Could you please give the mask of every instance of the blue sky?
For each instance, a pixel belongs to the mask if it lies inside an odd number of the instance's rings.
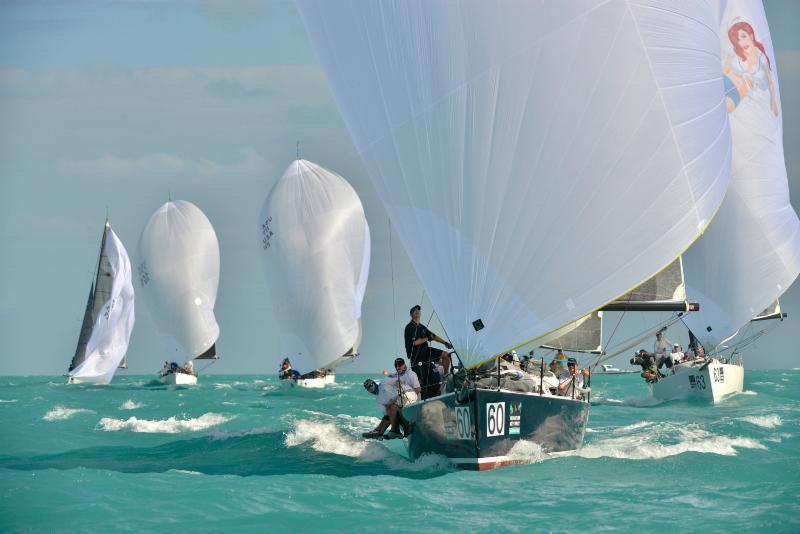
[[[362,197],[373,238],[372,268],[364,306],[363,356],[348,371],[373,371],[386,368],[402,346],[400,336],[410,308],[424,293],[395,235],[393,247],[396,300],[392,296],[388,221],[332,99],[293,3],[282,1],[59,1],[0,2],[0,251],[0,325],[5,357],[0,360],[0,374],[60,374],[65,370],[74,350],[106,210],[134,261],[140,231],[149,216],[168,196],[193,201],[209,216],[221,241],[222,271],[216,314],[222,330],[219,347],[222,358],[213,371],[228,373],[273,373],[280,359],[280,333],[258,257],[257,215],[267,192],[293,158],[297,139],[304,156],[343,175]],[[800,199],[800,27],[800,1],[765,1],[781,78],[786,154],[793,201]],[[747,351],[749,367],[797,367],[796,331],[793,317]],[[141,304],[129,353],[130,373],[154,373],[163,360],[156,330]],[[800,317],[800,290],[795,283],[782,301],[788,312]],[[633,331],[642,326],[638,317],[625,327]],[[429,302],[423,297],[424,317],[430,312]],[[676,331],[672,337],[684,341],[685,332]]]

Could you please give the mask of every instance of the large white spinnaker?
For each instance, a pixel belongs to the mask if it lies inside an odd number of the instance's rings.
[[[378,192],[449,337],[464,363],[471,366],[520,345],[529,344],[603,306],[640,284],[678,257],[703,231],[722,201],[729,179],[730,137],[723,96],[715,10],[707,2],[635,1],[470,2],[298,0],[300,10],[334,96]]]
[[[218,286],[220,265],[219,245],[212,225],[200,209],[188,201],[179,200],[166,202],[150,218],[142,232],[139,243],[139,254],[141,262],[137,268],[142,294],[152,317],[165,342],[168,356],[175,361],[200,357],[214,357],[215,344],[219,335],[219,327],[213,314]]]
[[[259,219],[262,256],[276,314],[281,324],[281,336],[295,367],[306,370],[310,368],[332,369],[355,353],[361,340],[361,307],[366,287],[370,258],[370,235],[362,204],[355,190],[340,176],[310,161],[299,159],[292,162],[270,192],[263,204]]]
[[[99,262],[87,305],[77,349],[68,373],[72,380],[78,382],[91,382],[99,384],[109,384],[125,356],[135,320],[134,311],[134,295],[131,264],[126,250],[121,241],[106,221],[101,245]]]
[[[758,0],[731,0],[727,5],[718,24],[726,86],[726,99],[732,139],[731,183],[721,209],[708,230],[684,256],[687,291],[691,299],[701,302],[700,312],[687,315],[685,320],[691,331],[709,350],[714,348],[774,302],[793,282],[800,272],[800,222],[790,203],[782,140],[782,113],[778,87],[777,65],[763,6]]]

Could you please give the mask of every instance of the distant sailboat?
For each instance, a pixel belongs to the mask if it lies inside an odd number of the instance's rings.
[[[361,307],[366,287],[370,261],[370,233],[360,199],[349,183],[340,176],[312,162],[299,158],[292,162],[267,196],[260,214],[260,247],[276,315],[281,325],[281,335],[293,367],[306,373],[300,377],[283,380],[282,384],[290,386],[322,387],[335,381],[335,369],[357,357],[362,334]]]
[[[511,448],[526,439],[551,452],[580,448],[590,407],[584,395],[555,396],[546,391],[514,392],[497,385],[479,385],[479,368],[516,348],[545,342],[558,332],[630,291],[672,262],[700,235],[720,205],[728,184],[730,144],[719,76],[719,44],[708,37],[715,15],[707,4],[659,2],[548,2],[544,10],[539,2],[334,2],[303,0],[297,2],[332,91],[378,193],[437,312],[446,335],[465,370],[448,393],[403,407],[403,415],[416,426],[407,441],[412,459],[431,452],[448,456],[458,466],[482,470],[517,461]]]
[[[220,258],[218,241],[212,225],[200,209],[188,201],[179,200],[166,202],[151,217],[142,232],[139,243],[139,255],[142,260],[138,267],[138,277],[147,307],[165,343],[169,359],[159,377],[162,382],[172,385],[196,384],[197,375],[191,360],[217,360],[216,343],[220,331],[214,315],[214,309],[219,280]]]
[[[104,227],[96,273],[90,290],[76,351],[68,369],[69,383],[84,383],[109,384],[117,368],[125,366],[125,356],[135,319],[134,314],[134,293],[132,282],[131,264],[124,246],[106,221]]]

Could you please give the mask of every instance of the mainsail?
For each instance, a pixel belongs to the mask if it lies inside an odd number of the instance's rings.
[[[684,276],[681,258],[679,257],[656,275],[646,282],[604,307],[604,311],[687,311],[690,307],[686,300],[687,296],[685,291]]]
[[[689,296],[701,302],[701,312],[688,315],[685,320],[690,329],[708,350],[716,347],[777,299],[793,282],[800,272],[800,222],[790,203],[782,140],[782,117],[778,86],[777,65],[764,10],[760,2],[732,0],[727,5],[717,24],[723,55],[721,64],[728,90],[725,101],[731,126],[732,145],[731,184],[721,209],[706,233],[683,257]]]
[[[281,324],[283,341],[297,368],[331,368],[354,357],[361,339],[361,307],[366,287],[370,258],[370,235],[362,204],[355,190],[340,176],[310,161],[299,159],[292,162],[267,196],[260,214],[260,246],[276,313]]]
[[[753,318],[752,321],[761,321],[775,319],[782,319],[786,317],[786,313],[782,312],[779,301],[777,300]]]
[[[579,321],[576,327],[554,339],[550,339],[545,343],[540,346],[543,348],[564,350],[574,352],[578,352],[598,354],[602,354],[602,334],[603,312],[597,311]]]
[[[111,228],[107,221],[103,233],[95,278],[92,284],[86,306],[77,348],[69,367],[69,376],[84,382],[106,384],[110,382],[116,370],[124,360],[134,323],[134,294],[130,261],[123,245]]]
[[[219,327],[215,319],[214,310],[219,279],[220,259],[218,241],[212,225],[200,209],[190,202],[179,200],[165,203],[152,215],[142,232],[139,242],[139,255],[142,261],[138,266],[138,276],[148,309],[166,344],[169,357],[177,361],[184,359],[216,357],[215,344],[219,335]]]
[[[705,228],[722,201],[729,179],[730,138],[719,71],[720,56],[713,9],[704,2],[638,1],[522,2],[341,1],[299,0],[298,5],[332,91],[369,174],[454,347],[469,367],[522,345],[530,344],[625,294],[678,257]]]

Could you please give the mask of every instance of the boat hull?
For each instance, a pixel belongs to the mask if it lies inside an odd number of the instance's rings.
[[[694,365],[688,366],[684,364],[676,367],[676,372],[650,385],[651,393],[654,398],[660,400],[698,399],[708,401],[715,404],[729,396],[743,391],[744,368],[742,365],[723,363],[716,359],[712,359],[708,365]]]
[[[408,438],[409,457],[416,459],[427,452],[447,456],[455,466],[465,469],[484,470],[527,461],[511,454],[513,447],[522,440],[539,444],[545,452],[560,452],[578,449],[582,446],[589,410],[589,403],[564,397],[505,391],[475,389],[467,403],[458,403],[454,392],[404,407],[403,415],[416,426]]]
[[[197,376],[185,373],[170,373],[159,378],[161,382],[166,385],[193,385],[197,384]]]
[[[335,383],[335,373],[329,373],[322,377],[301,379],[303,378],[291,379],[293,378],[280,380],[282,388],[287,389],[295,387],[314,389],[320,389],[325,387],[326,385]]]

